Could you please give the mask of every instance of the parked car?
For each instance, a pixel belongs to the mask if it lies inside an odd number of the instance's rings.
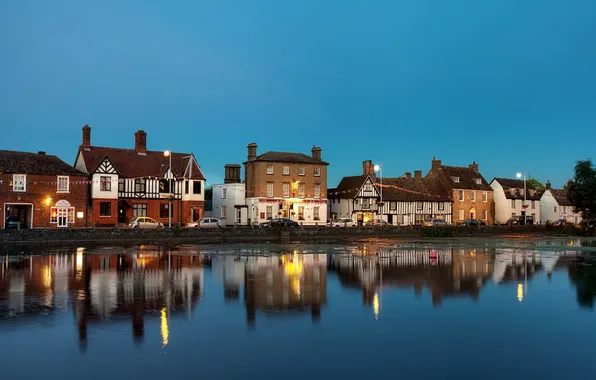
[[[387,221],[384,220],[379,218],[375,218],[377,219],[372,219],[366,222],[365,225],[368,226],[387,226],[389,225]]]
[[[553,221],[553,226],[558,227],[569,227],[574,225],[573,223],[562,218],[563,219],[559,219],[554,222]]]
[[[464,221],[457,224],[460,226],[471,226],[475,227],[480,226],[486,226],[486,224],[484,221],[476,219],[468,219]]]
[[[214,229],[221,228],[225,227],[225,222],[219,219],[212,217],[207,217],[192,223],[190,223],[186,226],[188,227],[204,229]]]
[[[299,227],[299,225],[297,222],[290,219],[284,218],[276,218],[269,221],[268,226],[272,228],[289,227]]]
[[[506,223],[508,225],[524,225],[524,220],[523,216],[519,215],[518,216],[514,216],[509,219]],[[534,223],[534,218],[531,216],[526,215],[526,225],[533,225]]]
[[[450,224],[445,221],[444,219],[438,218],[428,218],[424,220],[423,225],[423,226],[430,227],[446,227],[450,225]]]
[[[164,226],[161,222],[157,222],[157,221],[150,217],[145,216],[142,216],[135,218],[129,225],[131,228],[138,229],[163,228]]]
[[[354,227],[357,225],[355,221],[353,219],[349,218],[341,218],[334,221],[330,222],[330,227]]]
[[[15,216],[10,216],[5,219],[5,229],[24,229],[27,227],[24,221],[23,221],[19,218]]]

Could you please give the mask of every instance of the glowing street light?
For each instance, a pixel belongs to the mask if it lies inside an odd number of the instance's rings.
[[[169,190],[169,195],[168,214],[168,227],[171,228],[171,222],[172,216],[171,212],[172,204],[172,183],[171,178],[173,174],[172,167],[172,158],[171,151],[167,150],[163,152],[165,157],[169,157],[169,167],[170,175],[168,180],[169,186],[168,184]]]
[[[517,178],[520,179],[523,177],[524,185],[524,192],[522,208],[524,208],[523,217],[524,215],[524,225],[526,225],[527,221],[526,219],[527,217],[525,209],[526,201],[527,203],[526,194],[527,190],[526,189],[526,177],[527,177],[526,173],[521,174],[523,173],[518,172],[516,175]]]
[[[381,219],[383,219],[382,214],[383,216],[383,212],[384,206],[383,208],[384,203],[383,202],[383,182],[382,169],[382,165],[374,165],[374,170],[375,172],[379,172],[380,176],[380,198],[379,207],[381,207],[380,213]]]

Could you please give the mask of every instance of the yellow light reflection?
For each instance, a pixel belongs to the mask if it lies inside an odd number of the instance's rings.
[[[519,302],[522,302],[523,298],[523,284],[519,283],[517,289],[517,297]]]
[[[291,287],[294,294],[299,298],[301,293],[300,278],[296,276],[293,276],[291,280]]]
[[[44,269],[44,279],[43,281],[44,287],[49,288],[51,287],[52,281],[52,275],[50,267],[47,264]]]
[[[161,311],[161,328],[162,344],[162,348],[164,348],[167,346],[169,337],[169,331],[167,317],[167,308],[163,307]]]
[[[373,309],[375,317],[375,319],[377,319],[378,321],[380,307],[379,296],[377,292],[375,292],[373,300]]]
[[[289,277],[296,276],[301,276],[303,272],[303,266],[302,261],[299,255],[283,255],[282,258],[282,265],[284,268],[285,275]]]

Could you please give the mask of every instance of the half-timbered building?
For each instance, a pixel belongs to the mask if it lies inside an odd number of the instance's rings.
[[[193,222],[202,217],[204,212],[204,186],[205,178],[193,154],[146,150],[146,133],[140,130],[135,133],[135,149],[125,149],[95,146],[91,146],[91,128],[86,124],[83,128],[83,141],[78,151],[75,167],[89,176],[91,205],[93,210],[93,221],[96,226],[124,224],[139,216],[148,216],[167,225],[171,215],[172,224]]]
[[[416,171],[413,178],[410,172],[399,178],[380,178],[375,175],[373,162],[369,160],[363,162],[363,174],[359,176],[344,177],[335,189],[329,190],[329,206],[332,219],[351,218],[362,225],[372,219],[380,218],[386,221],[391,225],[421,225],[426,218],[441,218],[451,224],[452,202],[450,197],[438,180],[422,178],[421,171]]]

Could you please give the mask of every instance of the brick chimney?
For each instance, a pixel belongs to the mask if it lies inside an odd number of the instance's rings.
[[[411,172],[407,172],[406,171],[405,176],[407,179],[411,179]]]
[[[415,170],[414,173],[414,178],[417,180],[421,180],[422,178],[422,171],[420,170]]]
[[[147,152],[146,143],[146,139],[147,133],[142,130],[138,130],[135,134],[135,151],[139,154],[146,154]]]
[[[224,180],[224,184],[241,183],[240,175],[241,167],[240,165],[236,164],[226,164],[224,167],[225,171]]]
[[[312,151],[311,149],[312,155],[312,157],[314,160],[321,161],[321,155],[322,149],[319,147],[313,146]]]
[[[549,180],[548,179],[545,185],[545,189],[547,190],[550,190],[551,188],[551,184]]]
[[[474,160],[473,163],[469,165],[469,168],[473,170],[477,173],[479,172],[479,166]]]
[[[371,160],[366,160],[362,162],[362,165],[363,169],[362,174],[366,176],[367,175],[375,175],[374,168],[374,166]]]
[[[434,156],[431,163],[431,170],[434,171],[438,170],[441,166],[442,165],[442,161],[440,160],[436,160],[436,159]]]
[[[82,127],[82,143],[83,149],[88,150],[90,150],[91,146],[91,130],[90,126],[87,124]]]
[[[251,161],[256,160],[257,156],[257,144],[255,143],[251,143],[247,145],[248,153],[248,161]]]

